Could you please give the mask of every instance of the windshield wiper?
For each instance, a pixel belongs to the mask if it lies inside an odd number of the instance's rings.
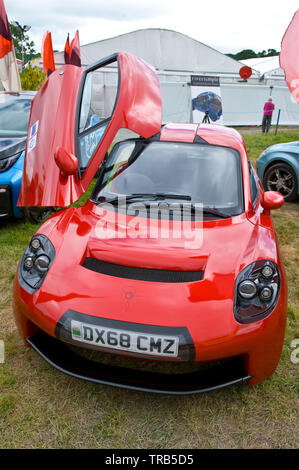
[[[119,201],[122,202],[122,200],[126,202],[135,199],[150,199],[156,201],[154,200],[165,199],[175,199],[191,201],[191,199],[192,199],[190,195],[186,195],[169,193],[133,193],[133,194],[125,196],[119,196],[109,199],[100,202],[100,206],[101,205],[106,203],[113,204]]]
[[[99,206],[106,203],[113,204],[120,202],[125,202],[130,201],[134,199],[149,199],[155,201],[161,199],[163,200],[168,199],[191,201],[192,197],[188,195],[169,193],[135,193],[125,196],[119,196],[99,202]],[[233,215],[222,212],[216,208],[205,206],[202,210],[203,215],[213,215],[219,218],[229,218]],[[196,208],[194,204],[191,204],[191,210],[193,214],[195,212]]]
[[[190,195],[177,194],[171,193],[134,193],[130,196],[139,197],[151,197],[155,199],[177,199],[191,201],[191,199],[192,199]]]
[[[203,214],[212,215],[216,216],[220,218],[230,218],[231,216],[230,214],[224,213],[215,208],[205,207],[203,207],[202,212],[203,210]]]
[[[233,214],[228,214],[220,211],[216,208],[211,208],[207,206],[205,207],[200,206],[198,208],[196,204],[192,204],[191,207],[191,212],[193,216],[194,214],[200,216],[202,211],[203,216],[204,215],[213,215],[219,218],[229,218],[233,216]]]

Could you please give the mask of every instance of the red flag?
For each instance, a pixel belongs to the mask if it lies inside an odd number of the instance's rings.
[[[51,73],[55,71],[55,65],[53,49],[52,43],[51,32],[47,31],[43,36],[41,53],[43,60],[43,64],[45,73],[46,73],[48,77]]]
[[[76,66],[81,67],[81,60],[80,45],[79,36],[79,32],[77,29],[75,36],[72,41],[70,47],[69,58],[70,56],[70,61],[69,63]]]
[[[64,54],[65,64],[69,64],[70,62],[70,48],[69,35],[68,33],[67,39],[65,45]]]
[[[292,94],[298,103],[299,101],[299,58],[298,54],[299,46],[299,10],[297,10],[283,37],[281,45],[281,50],[279,58],[281,68],[285,71],[285,78],[289,89]]]
[[[6,12],[3,0],[0,0],[0,59],[4,57],[7,54],[12,51],[13,42],[10,30]]]
[[[12,39],[4,3],[4,1],[0,0],[0,78],[2,82],[5,89],[9,91],[21,91],[21,86],[20,81]]]

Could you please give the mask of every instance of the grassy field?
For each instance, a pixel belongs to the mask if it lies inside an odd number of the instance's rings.
[[[299,201],[287,204],[273,215],[289,282],[289,301],[288,322],[284,350],[276,373],[268,381],[251,388],[243,384],[205,394],[183,397],[170,397],[129,391],[82,382],[58,372],[46,363],[32,350],[25,348],[17,333],[12,314],[12,284],[17,264],[27,244],[37,227],[28,223],[14,221],[0,222],[0,339],[5,341],[6,362],[0,368],[0,448],[211,448],[298,448],[298,376],[299,366],[290,363],[291,341],[299,336]],[[299,140],[299,131],[280,131],[278,136],[271,135],[244,135],[250,157],[253,162],[267,146],[280,142]]]

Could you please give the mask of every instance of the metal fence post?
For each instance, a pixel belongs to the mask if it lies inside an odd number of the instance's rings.
[[[281,109],[279,109],[278,114],[276,126],[275,133],[276,136],[277,134],[277,133],[280,117]]]

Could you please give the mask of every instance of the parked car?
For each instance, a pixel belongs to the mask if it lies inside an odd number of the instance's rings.
[[[0,92],[0,218],[14,217],[18,219],[25,217],[31,221],[36,223],[41,221],[51,213],[50,209],[30,208],[22,208],[17,207],[23,172],[24,161],[28,127],[31,105],[32,100],[37,92],[31,91],[25,91],[18,93],[4,92]]]
[[[0,217],[10,217],[23,218],[23,212],[17,205],[22,177],[28,126],[31,104],[31,102],[35,94],[34,92],[25,92],[17,93],[1,92],[0,95]]]
[[[283,196],[276,192],[264,192],[255,172],[249,163],[244,142],[237,131],[218,125],[171,123],[161,127],[161,95],[157,75],[149,65],[128,53],[117,53],[83,70],[69,65],[53,72],[33,103],[29,128],[30,141],[26,155],[20,201],[25,206],[69,206],[84,193],[101,163],[99,177],[91,197],[82,207],[69,207],[53,215],[40,227],[27,246],[18,267],[14,284],[14,313],[19,330],[27,345],[33,347],[41,357],[62,372],[89,381],[138,390],[171,394],[197,393],[244,381],[251,385],[261,382],[273,374],[280,358],[284,337],[287,307],[287,284],[270,212],[284,204]],[[114,62],[118,67],[119,85],[107,111],[92,88],[98,84],[98,69]],[[106,153],[118,130],[126,127],[140,136],[116,143],[106,159]],[[91,126],[91,118],[96,112],[100,121]],[[130,362],[113,364],[113,360],[124,357]]]
[[[257,171],[259,177],[266,191],[279,191],[284,197],[286,201],[293,201],[298,197],[299,191],[299,141],[277,144],[269,147],[262,153],[256,163]]]

